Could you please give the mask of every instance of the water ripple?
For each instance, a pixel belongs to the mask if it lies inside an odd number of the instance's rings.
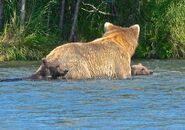
[[[137,76],[127,80],[109,80],[105,79],[97,80],[67,81],[63,80],[49,81],[32,81],[4,82],[0,84],[0,129],[12,129],[17,130],[22,129],[26,129],[30,130],[35,129],[43,130],[78,129],[184,129],[185,123],[185,103],[184,105],[185,97],[185,66],[184,68],[185,60],[171,60],[167,61],[153,60],[149,60],[137,61],[136,59],[135,63],[140,62],[152,69],[154,69],[154,74],[151,76]],[[32,62],[25,65],[22,61],[20,66],[17,62],[18,67],[6,64],[15,64],[11,62],[12,63],[0,64],[0,78],[13,77],[30,75],[36,69],[37,63],[31,66]]]

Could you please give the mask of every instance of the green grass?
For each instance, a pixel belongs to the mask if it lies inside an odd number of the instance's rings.
[[[20,24],[20,18],[17,14],[15,9],[13,13],[13,14],[10,18],[9,23],[7,20],[7,22],[4,26],[3,32],[1,33],[0,38],[0,61],[22,60],[38,60],[45,56],[50,51],[56,46],[57,46],[58,37],[56,33],[53,33],[47,29],[46,24],[44,24],[44,18],[40,15],[44,15],[47,11],[46,7],[49,6],[47,5],[44,9],[36,10],[39,15],[33,14],[32,15],[28,21],[23,25]]]
[[[20,60],[38,60],[42,58],[45,54],[44,52],[34,49],[29,48],[25,46],[18,46],[20,47],[14,46],[7,46],[9,47],[2,46],[4,47],[0,46],[0,61],[5,61]]]
[[[139,9],[135,3],[134,5],[132,1],[127,2],[123,2],[122,0],[115,1],[116,5],[117,16],[106,16],[96,12],[94,13],[90,13],[80,10],[78,19],[77,30],[76,32],[79,40],[84,41],[89,41],[101,36],[103,32],[103,24],[107,21],[117,24],[121,26],[129,26],[135,23],[139,23],[141,27],[139,46],[136,52],[135,57],[142,58],[159,58],[163,59],[168,58],[185,58],[185,0],[156,0],[144,1],[140,2],[140,7]],[[27,15],[26,20],[24,25],[20,25],[20,19],[19,12],[17,4],[18,1],[7,0],[4,7],[5,13],[5,23],[4,27],[1,31],[0,38],[0,61],[21,60],[38,60],[47,55],[54,47],[58,46],[60,41],[67,40],[70,32],[71,24],[71,18],[73,15],[69,9],[71,9],[66,7],[67,10],[65,15],[64,24],[64,30],[58,30],[59,12],[59,8],[60,3],[55,0],[48,0],[40,2],[29,0],[33,4],[28,3],[32,6],[27,7]],[[86,2],[94,5],[105,12],[111,11],[107,7],[106,1],[100,3],[98,0],[87,0]],[[67,5],[69,8],[72,1],[68,1]],[[82,5],[81,8],[87,8],[86,6]]]

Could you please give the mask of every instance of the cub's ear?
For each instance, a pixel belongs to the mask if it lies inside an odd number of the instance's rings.
[[[47,62],[46,58],[42,58],[42,61],[43,65],[47,66]]]
[[[105,22],[104,27],[104,31],[107,32],[113,29],[114,25],[113,24],[109,22]]]
[[[138,39],[140,31],[140,26],[137,24],[131,26],[130,27],[133,31],[134,34]]]
[[[138,63],[138,65],[143,66],[142,63]]]

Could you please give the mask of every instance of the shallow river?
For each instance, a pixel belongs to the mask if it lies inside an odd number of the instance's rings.
[[[148,67],[154,70],[154,74],[151,76],[145,76],[133,77],[133,79],[127,80],[94,80],[72,81],[64,81],[66,80],[58,81],[28,81],[6,82],[0,82],[0,130],[50,130],[73,129],[102,129],[106,130],[111,129],[123,129],[121,130],[129,129],[133,130],[134,129],[173,129],[185,129],[185,60],[136,60],[135,63],[141,62]],[[0,63],[0,79],[27,76],[33,73],[37,68],[39,64],[35,62],[9,62],[5,63]]]

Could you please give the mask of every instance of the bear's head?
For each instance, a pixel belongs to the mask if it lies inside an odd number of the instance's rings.
[[[131,57],[135,52],[136,47],[137,49],[139,36],[140,30],[140,26],[137,24],[133,25],[129,27],[122,27],[111,24],[113,23],[106,22],[104,25],[105,35],[104,33],[103,37],[113,37],[113,39],[117,42],[121,43],[125,50],[127,50],[130,54]]]
[[[153,71],[144,66],[140,63],[136,65],[132,65],[131,68],[131,73],[133,76],[140,75],[149,75],[153,74]]]
[[[60,70],[60,69],[59,65],[55,65],[54,63],[52,64],[47,62],[47,61],[44,57],[42,60],[42,63],[38,70],[35,72],[36,73],[32,75],[32,79],[58,79],[56,78],[61,77],[65,76],[65,74],[69,71],[67,70]]]

